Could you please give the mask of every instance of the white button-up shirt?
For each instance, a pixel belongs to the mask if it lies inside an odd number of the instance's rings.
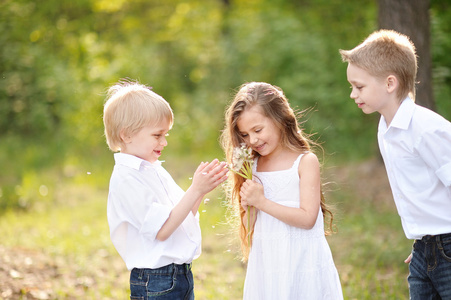
[[[176,184],[168,172],[161,166],[161,162],[157,161],[153,164],[132,155],[117,153],[114,155],[115,164],[110,181],[107,211],[108,220],[112,242],[129,270],[135,268],[158,268],[173,263],[179,264],[190,263],[201,254],[201,235],[199,223],[199,214],[194,215],[190,212],[184,221],[166,241],[160,241],[155,238],[157,234],[170,215],[172,209],[180,200],[184,194],[183,190]]]
[[[378,143],[384,161],[393,195],[405,234],[410,239],[420,239],[426,235],[433,235],[451,232],[451,123],[439,115],[423,107],[416,105],[410,98],[406,98],[400,106],[388,128],[384,116],[380,119],[378,131]]]

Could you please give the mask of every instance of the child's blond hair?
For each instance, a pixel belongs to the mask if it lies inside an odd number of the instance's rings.
[[[173,119],[173,112],[168,102],[163,98],[151,90],[151,88],[137,82],[127,81],[121,81],[108,89],[108,97],[104,107],[103,119],[104,123],[106,140],[109,147],[113,152],[120,151],[123,145],[121,134],[127,136],[132,136],[145,126],[158,124],[162,121],[167,120],[172,127]]]
[[[398,79],[399,87],[397,95],[401,102],[408,94],[413,100],[415,96],[415,90],[417,67],[417,60],[415,46],[408,37],[395,31],[382,29],[371,34],[359,45],[351,50],[339,50],[343,61],[353,64],[366,71],[373,76],[380,78],[384,78],[390,75],[394,75]]]

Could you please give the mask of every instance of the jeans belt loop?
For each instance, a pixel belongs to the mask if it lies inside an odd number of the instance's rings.
[[[436,237],[436,241],[439,249],[442,250],[443,250],[442,242],[441,239],[441,235],[437,235]]]
[[[138,270],[138,277],[141,281],[144,276],[144,270],[145,269],[141,268],[136,269]]]

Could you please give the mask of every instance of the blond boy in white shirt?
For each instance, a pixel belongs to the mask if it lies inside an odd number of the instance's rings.
[[[147,299],[158,296],[158,299],[194,299],[193,280],[190,263],[201,254],[201,237],[198,208],[204,196],[225,180],[227,172],[226,164],[215,159],[210,163],[202,162],[194,173],[191,186],[185,193],[174,181],[158,160],[167,144],[166,137],[173,124],[173,112],[168,102],[145,86],[136,82],[123,82],[111,87],[105,104],[103,117],[107,144],[114,153],[115,163],[110,182],[107,211],[111,240],[130,271],[130,283],[131,299]]]
[[[364,113],[368,114],[378,111],[381,115],[378,131],[378,143],[386,168],[395,203],[407,238],[415,240],[411,255],[405,260],[409,265],[409,285],[410,299],[451,299],[451,123],[436,113],[414,103],[417,65],[415,47],[408,37],[391,30],[381,30],[373,33],[363,42],[352,50],[340,50],[343,61],[348,63],[347,78],[351,85],[352,91],[350,96]]]

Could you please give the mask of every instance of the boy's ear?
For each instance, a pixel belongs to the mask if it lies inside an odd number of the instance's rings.
[[[394,92],[398,87],[399,83],[397,77],[393,75],[389,75],[386,79],[387,92],[388,91],[390,93]]]
[[[125,133],[123,129],[120,132],[120,137],[123,142],[123,143],[128,144],[126,143],[130,143],[131,139],[130,135],[126,134]]]

